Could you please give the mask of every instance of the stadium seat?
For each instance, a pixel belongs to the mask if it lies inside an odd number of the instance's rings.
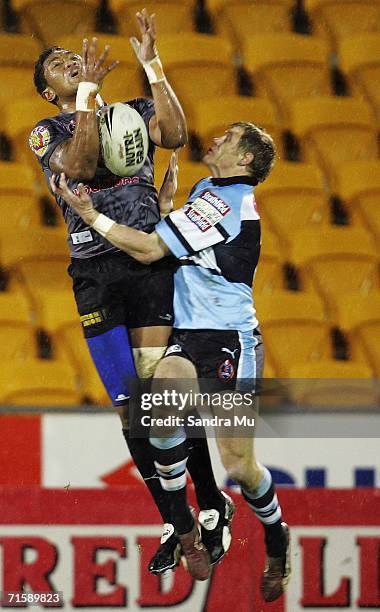
[[[291,16],[292,0],[226,0],[223,2],[219,2],[214,12],[214,21],[217,33],[223,36],[228,36],[236,49],[240,49],[243,38],[254,37],[259,34],[273,32],[279,33],[290,31],[291,27]]]
[[[32,358],[36,356],[36,341],[35,330],[31,322],[31,314],[28,302],[21,292],[10,291],[0,292],[0,359],[2,364],[8,360]]]
[[[16,265],[23,261],[36,261],[40,259],[52,259],[56,258],[63,259],[68,261],[69,252],[66,240],[64,228],[49,228],[41,226],[32,230],[28,230],[14,229],[0,235],[0,265],[8,268]]]
[[[316,362],[296,365],[290,368],[289,376],[294,380],[290,387],[292,400],[304,406],[315,407],[330,409],[335,408],[357,408],[376,407],[379,403],[379,392],[377,386],[372,382],[372,369],[363,363],[348,361],[339,361],[331,359],[327,359]]]
[[[33,80],[33,66],[41,51],[40,46],[36,40],[30,36],[19,34],[13,34],[2,32],[0,35],[0,79],[2,83],[6,83],[6,87],[0,88],[0,102],[2,109],[8,104],[19,98],[26,99],[33,95],[35,90]],[[0,122],[0,130],[4,129],[5,124],[2,119]]]
[[[257,34],[253,36],[247,36],[242,45],[243,51],[242,57],[244,66],[252,77],[255,84],[255,93],[259,96],[269,97],[276,105],[279,115],[285,123],[288,119],[289,104],[293,99],[327,95],[331,94],[330,73],[328,58],[328,46],[325,41],[297,34]]]
[[[228,41],[216,36],[185,32],[185,33],[161,36],[159,43],[160,55],[169,81],[182,104],[189,122],[191,125],[192,109],[194,103],[202,99],[217,97],[222,97],[236,93],[236,85],[235,70],[232,61],[232,48]]]
[[[0,402],[15,405],[48,406],[69,406],[81,404],[81,395],[78,390],[75,372],[69,364],[64,362],[33,359],[10,361],[3,363],[0,372]]]
[[[308,164],[284,162],[277,162],[267,180],[257,186],[255,192],[260,213],[267,221],[270,227],[280,238],[283,245],[287,249],[294,233],[306,228],[313,227],[317,230],[328,224],[330,211],[328,198],[324,185],[322,175],[318,167]]]
[[[93,34],[97,39],[97,45],[99,50],[103,50],[106,44],[110,45],[110,50],[108,58],[110,63],[117,60],[121,63],[110,73],[105,77],[101,90],[101,95],[105,102],[110,103],[118,101],[123,102],[143,95],[143,79],[142,70],[138,62],[128,39],[122,36],[110,35],[96,33],[87,35],[90,39]],[[58,37],[59,45],[64,48],[82,54],[82,47],[83,37],[78,35],[73,35],[63,36]]]
[[[45,47],[56,45],[60,37],[66,34],[80,34],[86,36],[95,30],[95,21],[96,11],[99,4],[98,0],[87,0],[84,2],[80,0],[49,0],[48,6],[45,0],[12,0],[12,6],[18,13],[22,31],[37,37]]]
[[[284,283],[283,280],[282,267],[281,252],[278,240],[276,236],[265,229],[262,233],[262,240],[260,260],[255,274],[253,286],[254,288],[254,295],[258,295],[260,293],[272,293],[273,290],[282,288]]]
[[[81,392],[94,403],[106,405],[110,403],[110,400],[93,363],[85,340],[83,335],[83,331],[78,319],[77,321],[63,325],[57,330],[54,336],[55,352],[58,358],[69,362],[74,366],[79,378]]]
[[[380,217],[379,213],[380,193],[380,160],[376,161],[369,161],[347,162],[338,166],[336,170],[337,176],[337,193],[345,202],[348,206],[352,224],[361,225],[373,234],[377,241],[380,241]]]
[[[139,30],[135,16],[136,12],[141,11],[142,7],[146,8],[149,14],[155,14],[157,30],[160,36],[167,34],[179,32],[190,32],[194,30],[194,19],[195,1],[193,0],[166,0],[155,0],[141,3],[141,0],[111,0],[110,6],[118,22],[118,30],[120,34],[128,37],[139,35]]]
[[[301,268],[301,273],[304,278],[312,280],[317,290],[324,298],[329,307],[332,316],[336,315],[336,304],[345,293],[356,291],[366,294],[379,288],[379,254],[370,234],[362,229],[330,226],[321,232],[308,229],[297,233],[292,241],[290,249],[292,262]]]
[[[39,205],[34,187],[34,178],[33,173],[29,167],[25,165],[11,162],[0,162],[0,196],[1,234],[13,229],[31,229],[40,225],[40,216]]]
[[[271,294],[254,294],[258,318],[260,322],[266,349],[277,373],[282,377],[288,377],[291,365],[317,360],[331,355],[330,326],[326,320],[326,315],[323,303],[316,294],[310,293],[283,291],[275,291]]]
[[[32,307],[35,319],[38,325],[53,333],[59,326],[68,321],[77,320],[78,316],[72,292],[72,282],[67,272],[67,267],[69,262],[67,257],[60,259],[55,256],[48,259],[19,262],[17,269],[17,276]]]
[[[340,300],[337,307],[339,325],[343,330],[349,334],[350,346],[350,351],[353,358],[359,360],[363,360],[363,355],[369,363],[376,376],[380,378],[380,291],[375,291],[367,295],[363,295],[358,293],[351,293],[345,294],[344,299]]]
[[[376,115],[377,123],[380,127],[380,32],[370,34],[356,35],[343,38],[340,43],[338,52],[339,64],[347,76],[352,95],[356,95],[360,96],[370,103]]]
[[[4,108],[4,131],[9,138],[12,144],[12,154],[14,160],[28,165],[33,171],[38,181],[44,181],[36,156],[30,149],[29,144],[29,138],[32,130],[37,122],[47,117],[57,115],[59,111],[57,107],[44,101],[34,90],[33,95],[27,99],[20,99],[12,101],[8,101]]]
[[[347,161],[378,159],[378,145],[377,134],[372,114],[368,106],[362,101],[350,98],[338,97],[316,97],[307,99],[300,99],[292,102],[290,110],[291,121],[290,126],[292,130],[301,141],[302,154],[305,161],[310,161],[320,166],[328,179],[333,190],[336,185],[336,179],[335,168],[337,164]]]
[[[213,137],[222,135],[229,124],[239,121],[249,121],[254,123],[259,126],[263,127],[270,133],[274,140],[279,154],[282,154],[282,137],[274,107],[269,100],[242,96],[226,95],[226,96],[207,99],[194,103],[192,113],[192,122],[190,126],[196,133],[200,137],[205,148],[208,147]]]
[[[327,37],[331,45],[333,50],[337,50],[339,40],[344,37],[366,32],[380,32],[380,4],[379,0],[305,0],[305,7],[312,20],[313,28],[315,34],[321,37]]]

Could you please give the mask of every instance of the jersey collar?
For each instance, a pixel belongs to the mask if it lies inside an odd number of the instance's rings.
[[[224,186],[236,184],[246,184],[256,186],[259,182],[252,176],[234,176],[230,177],[217,178],[215,177],[211,178],[211,181],[214,186]]]

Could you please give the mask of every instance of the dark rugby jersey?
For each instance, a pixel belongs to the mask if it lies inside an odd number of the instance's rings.
[[[146,232],[151,232],[160,218],[157,192],[154,186],[153,158],[155,146],[150,140],[148,156],[142,169],[134,176],[122,178],[114,175],[105,167],[98,167],[95,176],[92,180],[68,179],[68,185],[73,191],[82,181],[91,195],[95,208],[115,221]],[[29,142],[41,165],[48,184],[52,172],[49,166],[49,160],[56,146],[65,140],[72,137],[75,127],[75,113],[60,113],[59,115],[40,121],[31,133]],[[66,204],[62,198],[56,196],[56,200],[62,211],[68,230],[68,242],[72,257],[79,258],[86,258],[118,250],[96,232],[86,225],[76,212]],[[138,111],[143,118],[148,129],[149,120],[154,113],[154,104],[152,100],[140,98],[126,102]]]

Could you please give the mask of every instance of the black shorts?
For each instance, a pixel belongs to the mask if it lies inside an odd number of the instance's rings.
[[[171,355],[184,357],[191,361],[196,369],[202,387],[202,379],[207,379],[206,383],[216,388],[235,389],[242,388],[246,382],[249,388],[253,380],[261,379],[263,374],[264,358],[264,348],[260,330],[257,328],[249,332],[241,332],[233,330],[191,330],[173,329],[164,358]],[[215,384],[211,384],[212,379]]]
[[[155,326],[171,326],[173,322],[173,276],[177,265],[174,258],[167,257],[150,265],[144,265],[137,262],[124,253],[112,253],[85,259],[72,259],[68,271],[73,280],[73,289],[84,332],[85,337],[93,337],[123,323],[128,329]]]

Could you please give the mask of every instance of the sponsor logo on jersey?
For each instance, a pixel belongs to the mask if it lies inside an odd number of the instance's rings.
[[[86,327],[103,322],[105,319],[104,313],[101,310],[97,311],[80,316],[80,320],[82,323],[82,327]]]
[[[207,190],[200,194],[193,202],[186,206],[184,211],[186,215],[203,233],[221,221],[226,214],[231,210],[230,206],[220,198],[211,192]]]
[[[86,230],[82,232],[71,233],[71,237],[73,244],[79,244],[88,242],[93,241],[93,237],[90,230]]]
[[[217,372],[219,379],[220,379],[225,382],[228,382],[234,378],[235,374],[235,368],[233,364],[230,359],[226,359],[219,367]]]
[[[45,126],[36,126],[31,133],[29,139],[29,143],[30,147],[35,154],[41,157],[46,153],[50,140],[50,134],[49,129]]]

